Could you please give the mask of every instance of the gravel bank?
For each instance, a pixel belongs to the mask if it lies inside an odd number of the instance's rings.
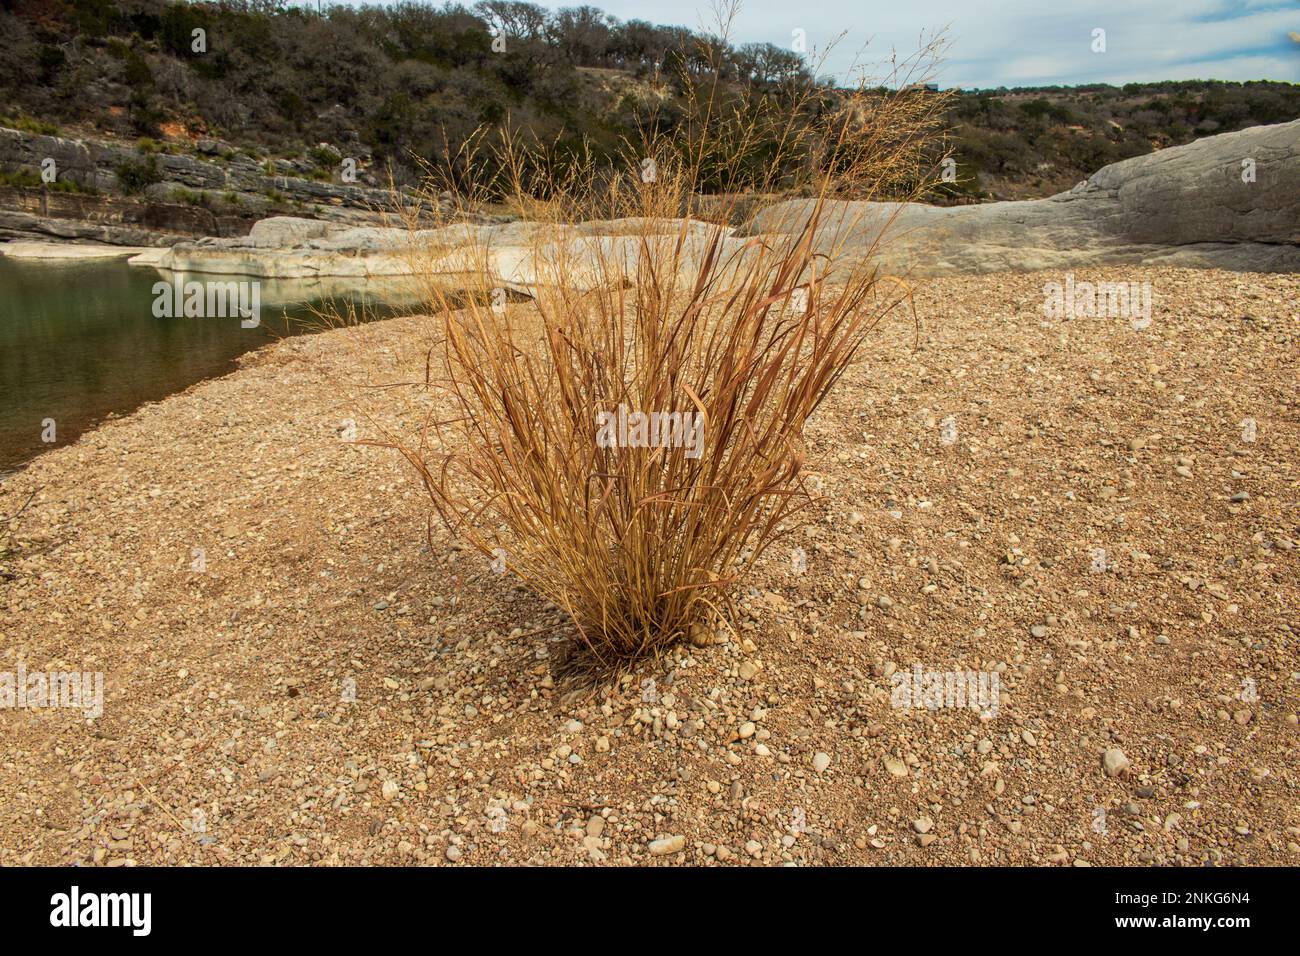
[[[1293,864],[1300,859],[1297,741],[1297,510],[1299,277],[1149,269],[1074,277],[1152,283],[1153,323],[1139,332],[1125,319],[1043,319],[1044,274],[938,278],[919,291],[920,349],[909,318],[886,329],[819,416],[812,439],[824,491],[745,596],[739,641],[687,648],[577,700],[549,671],[567,636],[561,619],[435,527],[427,542],[422,495],[394,453],[345,441],[350,419],[360,440],[414,422],[424,407],[403,389],[367,387],[422,379],[428,320],[408,318],[283,342],[248,356],[241,371],[140,410],[45,455],[0,485],[0,514],[11,514],[36,490],[0,566],[0,671],[103,671],[104,715],[92,720],[71,709],[0,709],[0,864],[780,864]],[[997,713],[890,706],[898,676],[915,669],[998,675]]]

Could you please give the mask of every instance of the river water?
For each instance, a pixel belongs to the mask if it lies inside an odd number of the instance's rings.
[[[392,290],[329,291],[309,280],[280,280],[259,282],[260,320],[255,327],[237,317],[157,317],[154,284],[174,279],[172,273],[129,265],[123,260],[25,260],[0,257],[0,474],[10,471],[48,449],[66,444],[96,424],[235,369],[238,356],[282,337],[321,330],[320,312],[350,301],[373,317],[384,317],[404,309]],[[183,280],[248,281],[245,277],[187,275]]]

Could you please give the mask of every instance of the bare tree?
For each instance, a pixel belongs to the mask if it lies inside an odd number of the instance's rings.
[[[549,35],[571,61],[581,65],[595,65],[604,63],[611,41],[611,19],[602,11],[594,7],[585,6],[564,8],[555,13],[549,23]]]
[[[537,5],[519,0],[483,0],[473,7],[477,13],[490,23],[498,27],[505,36],[528,41],[544,39],[548,16],[547,11]]]

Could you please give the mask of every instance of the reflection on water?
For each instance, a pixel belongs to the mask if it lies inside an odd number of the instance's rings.
[[[399,281],[370,286],[362,280],[334,280],[326,284],[305,280],[260,280],[261,322],[256,328],[243,328],[238,318],[158,318],[153,315],[154,283],[173,280],[173,273],[126,265],[125,260],[35,261],[0,258],[0,474],[52,447],[63,445],[111,414],[125,414],[147,402],[156,401],[206,379],[232,371],[238,356],[283,336],[320,330],[321,322],[316,310],[351,303],[370,317],[386,317],[403,310],[410,298]],[[182,280],[248,280],[244,277],[187,274]],[[53,419],[56,441],[50,445],[41,439]]]

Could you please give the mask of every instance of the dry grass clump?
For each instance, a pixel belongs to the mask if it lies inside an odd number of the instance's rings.
[[[492,181],[466,184],[473,155],[454,156],[437,191],[454,179],[463,202],[506,201],[524,221],[512,227],[514,257],[484,241],[455,249],[474,287],[467,303],[447,298],[447,246],[426,252],[428,309],[443,320],[425,386],[455,412],[430,416],[414,435],[389,437],[420,474],[437,514],[500,572],[511,574],[570,614],[582,646],[605,665],[660,649],[724,620],[731,594],[804,502],[804,427],[877,324],[906,300],[906,285],[883,279],[863,255],[839,264],[853,222],[826,210],[831,197],[911,199],[923,192],[937,166],[936,141],[942,98],[905,85],[850,94],[814,90],[784,101],[728,90],[696,86],[690,122],[670,132],[647,118],[646,135],[613,168],[588,156],[557,156],[544,145],[496,130],[491,150]],[[802,227],[785,236],[732,236],[727,202],[782,195],[808,196]],[[705,182],[718,191],[708,222],[694,216]],[[592,217],[626,219],[614,230],[580,225]],[[506,286],[532,296],[525,305],[507,302]]]

